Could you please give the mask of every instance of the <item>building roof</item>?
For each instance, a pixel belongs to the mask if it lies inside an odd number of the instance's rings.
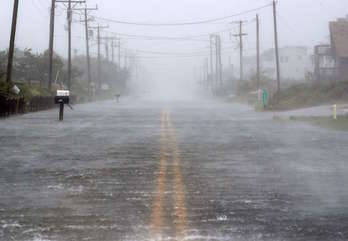
[[[348,58],[348,21],[346,20],[341,20],[334,22],[330,22],[330,28],[331,42],[333,53],[336,57],[343,58]]]

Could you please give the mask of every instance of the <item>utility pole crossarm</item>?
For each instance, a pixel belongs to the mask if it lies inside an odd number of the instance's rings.
[[[98,10],[98,6],[96,4],[96,7],[92,8],[74,8],[74,10],[79,11],[85,11],[86,10],[87,11]]]
[[[243,24],[247,21],[239,21],[237,22],[233,22],[231,23],[235,23],[239,24],[239,34],[236,34],[233,36],[238,37],[239,37],[240,43],[240,80],[241,82],[244,78],[243,61],[243,36],[249,35],[245,33],[243,33],[243,28],[242,30]]]
[[[105,29],[109,28],[109,25],[103,25],[105,26],[99,25],[97,26],[91,26],[88,28],[93,29],[99,29],[97,28],[101,29]]]
[[[246,36],[249,34],[243,33],[241,34],[236,34],[232,35],[235,37]]]

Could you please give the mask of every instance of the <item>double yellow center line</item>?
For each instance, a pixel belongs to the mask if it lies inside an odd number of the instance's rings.
[[[181,169],[181,161],[180,152],[176,140],[175,131],[171,123],[170,114],[167,110],[162,111],[161,126],[161,138],[159,171],[157,175],[156,184],[157,184],[152,208],[151,221],[151,231],[153,236],[161,239],[165,234],[163,228],[171,221],[171,225],[175,228],[176,239],[179,240],[183,238],[187,229],[187,215],[185,203],[185,193],[183,179]],[[172,215],[166,215],[165,211],[170,209],[165,209],[167,202],[171,199],[166,199],[166,190],[171,188],[172,184],[173,191],[172,193],[174,202],[172,207],[174,211]],[[173,171],[173,180],[169,180],[168,172]],[[173,217],[173,220],[167,220],[166,221],[166,216]]]

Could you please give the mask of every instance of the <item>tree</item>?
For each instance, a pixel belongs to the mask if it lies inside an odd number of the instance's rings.
[[[82,71],[77,67],[74,65],[72,65],[71,72],[71,77],[72,83],[73,83],[79,80],[79,76],[80,78],[83,74],[83,71]],[[65,69],[61,69],[60,76],[60,82],[64,84],[65,85],[67,85],[68,73],[68,72],[67,68],[63,68]]]
[[[18,81],[26,81],[31,82],[32,80],[40,82],[40,86],[43,87],[48,83],[48,50],[40,54],[33,54],[31,49],[27,49],[21,50],[16,49],[15,53],[16,51],[13,67],[14,65],[13,73],[14,79]],[[64,65],[62,58],[58,55],[54,53],[53,62],[53,73],[62,72]]]
[[[37,75],[38,73],[37,77],[40,81],[40,84],[42,87],[43,83],[48,83],[48,79],[49,59],[49,53],[47,49],[45,52],[39,55],[38,54],[37,68],[38,70]],[[57,73],[61,73],[63,72],[64,64],[62,59],[58,54],[54,53],[53,56],[53,75],[54,77]]]
[[[25,81],[29,81],[37,79],[37,70],[38,72],[37,66],[37,62],[38,58],[37,55],[33,54],[31,49],[24,49],[24,50],[21,57],[16,57],[14,65],[14,71],[13,75],[16,80]]]
[[[101,62],[101,76],[102,84],[107,84],[111,89],[123,92],[126,90],[126,81],[130,78],[129,70],[125,69],[120,69],[118,65],[102,57]],[[84,56],[76,56],[73,60],[74,64],[84,73],[80,77],[80,82],[82,82],[84,86],[87,86],[88,84],[86,57]],[[98,74],[98,59],[92,56],[91,61],[91,66],[92,80],[95,84],[99,80]]]
[[[0,51],[0,80],[6,75],[7,59],[7,55],[6,51]]]

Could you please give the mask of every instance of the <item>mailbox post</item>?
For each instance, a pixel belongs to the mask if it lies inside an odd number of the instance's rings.
[[[59,104],[60,105],[59,110],[59,121],[63,121],[64,117],[64,106],[65,104],[69,104],[70,100],[70,92],[67,90],[57,90],[57,94],[55,98],[55,104]]]

